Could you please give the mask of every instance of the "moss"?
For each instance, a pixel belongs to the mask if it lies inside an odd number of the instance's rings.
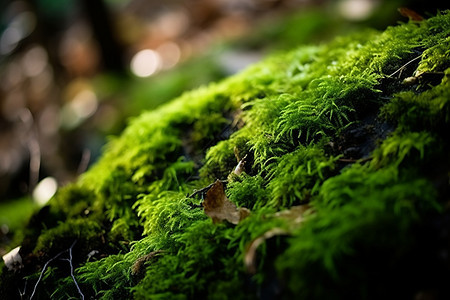
[[[422,274],[427,268],[427,263],[432,262],[434,257],[421,257],[420,242],[416,230],[425,221],[424,216],[431,212],[440,210],[435,189],[426,179],[417,179],[399,178],[395,167],[374,171],[370,167],[355,165],[336,177],[331,178],[324,183],[320,195],[313,204],[317,209],[317,214],[299,230],[298,235],[292,238],[286,252],[277,259],[278,270],[289,286],[288,295],[292,294],[302,299],[335,299],[392,297],[397,298],[412,296],[423,287],[423,281],[428,281]]]
[[[267,202],[269,198],[267,192],[265,191],[266,187],[266,180],[262,177],[260,175],[250,176],[245,173],[238,177],[237,176],[235,181],[230,182],[227,186],[227,195],[231,201],[235,203],[239,206],[247,207],[251,209],[264,206]]]
[[[273,56],[224,81],[186,93],[169,103],[133,119],[122,135],[111,140],[100,161],[75,184],[62,189],[31,226],[24,241],[23,254],[37,262],[14,275],[0,273],[10,282],[38,272],[48,259],[77,240],[76,276],[84,293],[90,297],[108,299],[120,297],[144,299],[245,298],[263,297],[307,299],[316,298],[337,299],[412,298],[432,290],[444,297],[450,294],[444,283],[449,278],[448,259],[437,254],[449,251],[444,228],[446,223],[450,167],[448,132],[450,120],[448,74],[449,56],[445,46],[450,35],[450,14],[446,12],[421,22],[410,22],[381,31],[365,30],[320,46],[306,46]],[[250,208],[251,214],[236,225],[225,222],[214,224],[203,211],[201,190],[216,179],[227,180],[226,195],[236,206]],[[78,297],[69,274],[57,264],[46,276],[43,295],[59,298]],[[246,161],[241,174],[231,173],[244,156]],[[250,260],[257,266],[250,270],[243,260]],[[91,250],[100,251],[88,261],[87,256]],[[298,211],[298,205],[309,208],[307,213]],[[437,73],[438,77],[427,77],[426,73]]]
[[[101,243],[101,237],[104,233],[98,223],[82,218],[77,218],[75,219],[71,219],[61,223],[57,226],[47,230],[42,234],[39,237],[37,241],[36,246],[33,252],[38,253],[42,253],[46,256],[54,255],[55,254],[66,249],[66,245],[78,240],[78,247],[83,248],[82,251],[85,255],[90,251],[99,247]]]
[[[326,157],[323,150],[317,147],[300,147],[291,153],[284,155],[280,160],[275,160],[270,168],[268,179],[270,181],[267,187],[270,192],[269,201],[262,206],[289,207],[295,204],[304,203],[308,202],[310,198],[316,195],[324,179],[332,174],[337,158],[333,157]]]
[[[433,137],[429,133],[423,132],[409,132],[404,134],[395,134],[385,140],[374,153],[374,164],[383,165],[392,164],[398,167],[402,164],[410,165],[414,163],[418,164],[424,160],[425,152],[426,148],[435,146]],[[406,163],[405,160],[409,160]]]
[[[418,76],[418,74],[422,74],[428,72],[442,72],[446,70],[449,66],[448,62],[448,58],[450,54],[449,49],[450,42],[450,38],[447,37],[442,41],[438,44],[431,47],[425,50],[422,55],[422,60],[421,60],[416,72]]]
[[[447,69],[440,85],[434,86],[430,89],[420,93],[412,91],[406,91],[396,94],[394,98],[382,108],[383,115],[388,119],[392,121],[396,121],[404,130],[419,130],[426,129],[444,135],[447,131],[450,118],[450,107],[449,103],[450,89],[450,82],[448,77],[450,73],[450,69]],[[449,61],[450,56],[446,59]]]

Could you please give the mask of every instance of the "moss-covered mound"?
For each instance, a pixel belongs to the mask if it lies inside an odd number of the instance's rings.
[[[25,298],[58,299],[78,298],[127,299],[253,299],[412,299],[416,297],[449,298],[450,262],[449,176],[450,172],[450,13],[443,13],[430,19],[392,27],[381,33],[369,30],[337,39],[327,45],[304,47],[272,57],[227,80],[186,94],[159,109],[145,113],[133,120],[123,134],[109,143],[101,160],[77,182],[60,190],[55,198],[31,219],[20,252],[22,266],[14,271],[3,267],[1,277],[1,299]]]

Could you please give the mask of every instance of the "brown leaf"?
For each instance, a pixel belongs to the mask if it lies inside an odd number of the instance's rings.
[[[19,253],[21,247],[20,246],[15,248],[6,254],[2,257],[7,268],[9,270],[17,271],[23,268],[22,258],[20,254]]]
[[[256,252],[258,247],[267,240],[275,236],[286,235],[290,235],[292,230],[296,229],[304,220],[304,214],[311,210],[309,204],[304,204],[306,205],[293,206],[289,209],[277,212],[272,216],[279,219],[287,220],[288,230],[276,227],[271,229],[267,231],[263,234],[255,239],[247,246],[246,251],[244,257],[244,262],[247,272],[254,274],[256,273]]]
[[[279,228],[274,228],[269,230],[262,235],[253,240],[249,245],[246,250],[244,258],[244,262],[247,272],[254,274],[256,273],[256,251],[259,246],[268,239],[269,239],[275,236],[283,235],[287,235],[289,234],[286,230]]]
[[[414,21],[423,21],[424,19],[422,16],[413,10],[405,7],[399,7],[398,10],[402,16],[407,17],[411,20]]]
[[[246,217],[250,214],[249,210],[245,208],[237,208],[235,204],[230,201],[226,196],[224,190],[223,184],[220,180],[216,180],[216,181],[212,186],[207,192],[203,205],[205,214],[212,218],[213,222],[217,223],[225,220],[233,224],[238,224],[240,220],[244,219]]]
[[[307,204],[302,205],[294,206],[293,206],[289,209],[281,211],[278,212],[274,214],[275,217],[283,219],[288,221],[290,223],[288,223],[291,228],[295,228],[303,222],[305,213],[310,210],[311,207]]]

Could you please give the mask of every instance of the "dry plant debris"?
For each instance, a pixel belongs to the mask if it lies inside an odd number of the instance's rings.
[[[205,214],[212,218],[213,222],[217,223],[221,222],[225,220],[233,224],[238,224],[241,220],[245,218],[250,214],[250,210],[243,207],[239,208],[226,197],[223,184],[220,180],[216,180],[215,182],[206,194],[206,197],[203,203],[204,210]]]

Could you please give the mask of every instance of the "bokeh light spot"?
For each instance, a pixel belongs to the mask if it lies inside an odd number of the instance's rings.
[[[33,199],[38,205],[42,206],[44,205],[53,197],[57,190],[58,186],[56,179],[52,177],[46,177],[41,181],[39,182],[33,191],[32,195]]]
[[[180,48],[176,43],[172,42],[166,42],[158,47],[156,50],[160,56],[162,61],[162,68],[165,69],[169,69],[175,66],[179,61],[181,57],[181,50]]]
[[[89,90],[83,90],[75,96],[73,100],[71,102],[71,107],[72,109],[79,118],[87,118],[93,115],[97,109],[98,105],[98,102],[96,94],[93,91]]]
[[[14,50],[18,43],[21,39],[22,38],[20,30],[17,28],[12,27],[8,27],[3,33],[0,39],[0,52],[3,56],[4,55],[8,54]]]
[[[26,75],[30,77],[34,77],[42,73],[47,65],[48,61],[48,57],[46,52],[44,48],[40,46],[35,46],[28,50],[25,54],[22,60],[22,67]]]
[[[83,89],[74,96],[63,108],[61,112],[61,126],[68,129],[72,129],[76,127],[82,123],[86,119],[90,117],[97,111],[98,105],[98,100],[96,94],[92,90],[88,89]]]
[[[338,10],[344,18],[354,21],[361,21],[369,18],[379,3],[377,0],[342,0],[339,4]]]
[[[152,75],[157,72],[161,65],[161,57],[156,51],[148,49],[144,49],[146,50],[142,50],[135,54],[131,61],[130,67],[133,74],[139,77],[147,77]]]
[[[17,46],[20,41],[31,34],[34,30],[36,26],[36,17],[33,13],[28,11],[24,11],[16,16],[5,30],[2,35],[0,39],[0,54],[6,55],[12,52]]]

